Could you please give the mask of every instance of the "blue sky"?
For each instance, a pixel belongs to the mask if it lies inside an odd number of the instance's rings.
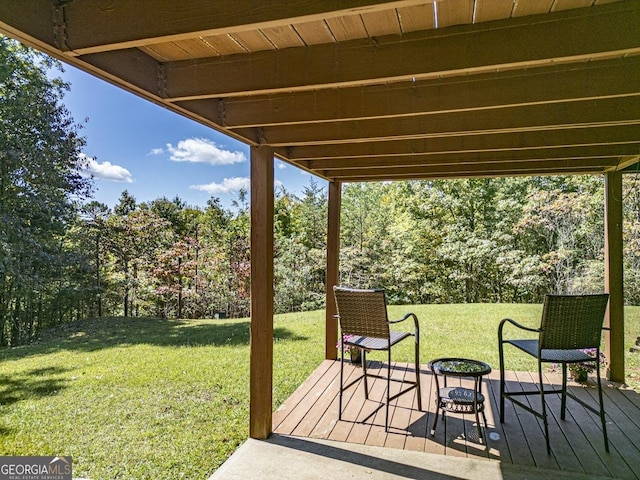
[[[140,202],[150,201],[163,196],[172,199],[177,196],[192,206],[204,206],[211,196],[219,197],[228,209],[242,186],[249,190],[249,147],[233,139],[163,108],[70,66],[65,65],[63,74],[57,74],[72,85],[64,98],[64,103],[77,123],[82,123],[81,135],[88,141],[82,153],[91,158],[89,172],[94,175],[95,187],[94,199],[113,207],[123,190],[127,190]],[[312,177],[306,172],[276,160],[275,165],[276,185],[283,184],[291,193],[300,194]],[[322,187],[327,183],[316,178]]]

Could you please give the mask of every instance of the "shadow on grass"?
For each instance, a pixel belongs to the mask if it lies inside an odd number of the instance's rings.
[[[198,321],[174,320],[155,318],[113,317],[91,319],[62,325],[45,333],[31,345],[9,349],[0,349],[0,360],[16,359],[38,354],[48,353],[61,350],[84,351],[93,351],[123,345],[147,345],[173,347],[234,346],[249,345],[250,337],[250,321]],[[308,339],[285,328],[274,328],[274,341],[288,340],[293,341],[300,341]]]
[[[38,398],[56,395],[62,390],[66,388],[67,379],[56,377],[68,371],[68,369],[56,367],[47,367],[34,369],[27,371],[9,375],[5,374],[0,375],[0,404],[4,406],[12,404],[22,400]]]

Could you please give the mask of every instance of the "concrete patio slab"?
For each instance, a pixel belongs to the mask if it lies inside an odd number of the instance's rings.
[[[265,480],[305,480],[333,478],[382,480],[410,479],[449,480],[457,479],[480,480],[518,480],[548,478],[559,479],[597,479],[606,478],[553,470],[547,470],[501,463],[496,461],[459,458],[441,455],[348,443],[288,436],[273,435],[267,441],[248,439],[208,480],[234,480],[250,478]]]

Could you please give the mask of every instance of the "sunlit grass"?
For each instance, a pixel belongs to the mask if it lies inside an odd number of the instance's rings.
[[[54,334],[45,336],[35,345],[0,351],[0,455],[71,455],[74,459],[74,476],[96,479],[115,478],[138,479],[205,479],[248,437],[249,409],[249,319],[176,321],[157,319],[118,319],[90,320],[62,327]],[[415,311],[421,322],[421,359],[423,363],[440,356],[462,356],[480,359],[498,368],[496,326],[503,317],[509,316],[525,324],[536,326],[541,312],[540,305],[431,305],[390,307],[390,317],[397,318],[407,311]],[[324,311],[276,315],[274,349],[274,409],[291,394],[324,358]],[[626,309],[627,351],[640,333],[640,306]],[[627,353],[628,380],[640,388],[640,354]],[[511,355],[509,369],[533,369],[536,365],[523,356]],[[396,361],[413,361],[409,342],[393,355]]]

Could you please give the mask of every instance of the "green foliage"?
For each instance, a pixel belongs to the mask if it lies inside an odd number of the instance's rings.
[[[77,211],[74,201],[89,195],[91,183],[78,173],[85,160],[80,151],[85,141],[78,135],[78,128],[61,102],[66,85],[58,79],[50,79],[46,72],[57,63],[4,37],[0,37],[0,345],[17,344],[32,337],[40,328],[82,314],[82,283],[81,269],[76,269],[79,253],[67,239]]]

